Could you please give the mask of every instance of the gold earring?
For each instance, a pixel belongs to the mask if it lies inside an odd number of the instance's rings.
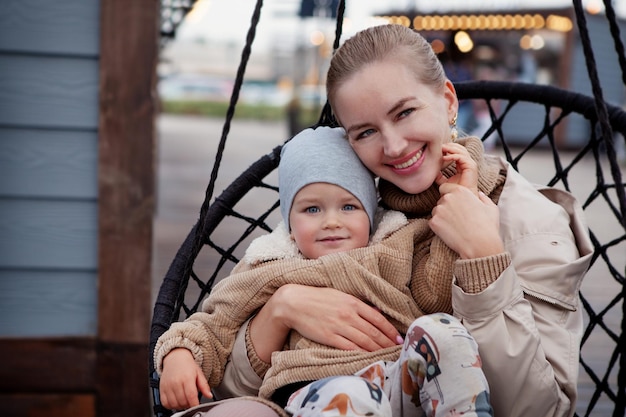
[[[452,142],[455,142],[458,137],[458,131],[456,126],[458,114],[455,114],[451,123],[450,124],[450,135]]]

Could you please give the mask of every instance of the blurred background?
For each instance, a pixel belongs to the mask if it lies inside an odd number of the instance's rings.
[[[347,3],[343,31],[343,39],[365,27],[388,22],[402,23],[417,29],[433,44],[453,81],[476,79],[512,80],[551,85],[586,93],[591,91],[575,26],[572,2],[567,0],[537,0],[447,1],[443,2],[395,0],[385,1],[361,0]],[[265,110],[255,109],[256,117],[275,117],[301,109],[298,122],[307,123],[312,116],[306,112],[324,102],[324,78],[334,39],[336,0],[269,0],[264,3],[240,99],[243,105],[263,105]],[[216,103],[228,101],[255,2],[250,0],[217,1],[213,0],[181,1],[163,0],[163,32],[165,36],[158,69],[160,95],[166,112],[183,112],[211,113]],[[603,13],[603,0],[588,0],[584,3],[589,16],[589,30],[608,49],[596,51],[598,61],[607,63],[601,69],[608,101],[620,104],[625,100],[617,62],[610,58],[610,35],[605,20],[592,17]],[[461,127],[468,131],[481,127],[480,109],[466,110],[460,116]],[[626,1],[615,1],[617,14],[626,13]],[[241,109],[240,117],[246,116],[246,109]]]

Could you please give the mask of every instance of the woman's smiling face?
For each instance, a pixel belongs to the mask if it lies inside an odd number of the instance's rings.
[[[407,193],[416,194],[430,188],[442,167],[442,144],[450,141],[450,126],[457,112],[458,103],[453,85],[448,80],[443,87],[438,89],[419,82],[413,71],[398,58],[368,64],[342,83],[336,91],[333,110],[338,120],[345,129],[351,145],[363,163],[378,176],[394,184]]]

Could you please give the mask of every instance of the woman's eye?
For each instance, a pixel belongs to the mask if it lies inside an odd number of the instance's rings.
[[[371,135],[375,132],[374,129],[368,129],[364,131],[359,133],[356,137],[356,141],[357,140],[366,138]]]
[[[306,213],[309,213],[314,214],[319,212],[319,208],[315,206],[310,206],[312,207],[307,207],[305,210]]]
[[[403,109],[398,115],[398,118],[403,118],[411,114],[415,109],[413,108]]]

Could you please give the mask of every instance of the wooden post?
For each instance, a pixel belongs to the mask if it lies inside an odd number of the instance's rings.
[[[155,188],[155,83],[158,52],[159,0],[107,0],[101,2],[99,120],[99,297],[97,348],[97,417],[148,416],[150,408],[148,380],[148,345],[151,308],[151,268],[152,234]]]

